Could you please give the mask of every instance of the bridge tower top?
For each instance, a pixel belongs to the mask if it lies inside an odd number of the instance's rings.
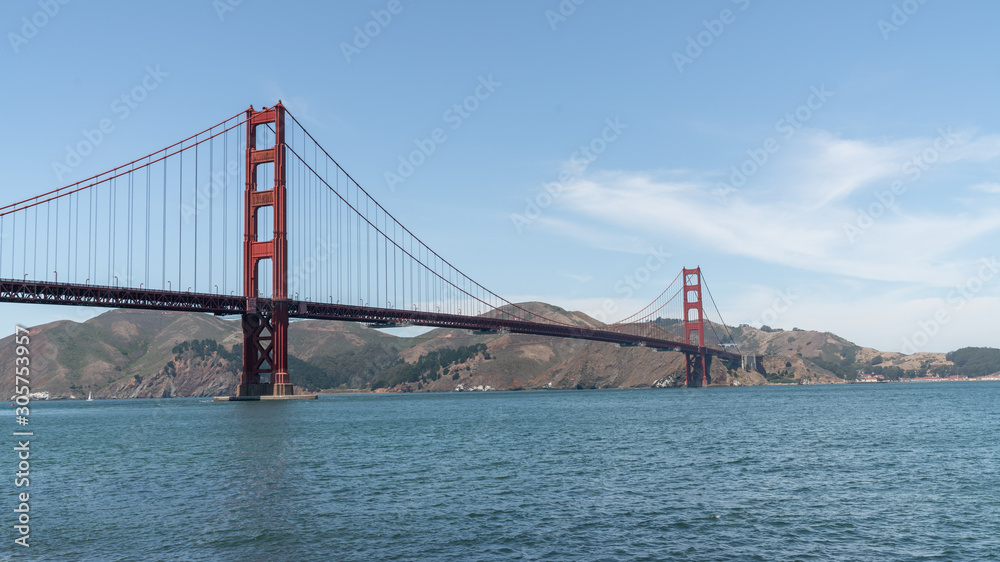
[[[684,302],[683,306],[685,343],[702,347],[706,346],[704,327],[704,312],[702,294],[702,287],[701,268],[683,269],[683,288]]]

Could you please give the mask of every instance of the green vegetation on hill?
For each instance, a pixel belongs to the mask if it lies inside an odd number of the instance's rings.
[[[787,369],[774,373],[767,373],[766,378],[769,383],[776,384],[792,384],[797,382],[792,373],[791,373]]]
[[[954,366],[944,365],[935,369],[935,372],[942,376],[959,375],[970,377],[981,377],[1000,372],[1000,349],[970,347],[957,350],[946,355],[947,360],[953,362]]]
[[[863,367],[856,362],[856,357],[860,347],[854,345],[844,346],[838,349],[834,344],[828,344],[823,347],[820,357],[809,358],[816,365],[831,372],[842,379],[853,380],[856,376],[857,371]]]
[[[312,391],[322,390],[336,387],[341,385],[336,377],[332,377],[325,371],[317,366],[290,355],[288,357],[288,369],[290,373],[294,373],[293,383],[297,385]]]
[[[438,380],[446,370],[455,364],[464,362],[480,354],[489,359],[485,344],[433,351],[421,357],[413,364],[406,363],[401,359],[395,346],[378,343],[367,343],[361,347],[345,349],[335,353],[313,357],[310,362],[290,354],[288,358],[289,373],[294,373],[295,384],[311,391],[344,388],[374,388],[391,387],[401,383]],[[176,376],[176,360],[197,360],[210,361],[215,358],[222,359],[238,369],[242,364],[242,344],[237,344],[231,350],[211,339],[183,341],[172,348],[174,358],[164,366],[167,376]]]
[[[683,327],[683,322],[681,319],[667,318],[658,317],[655,321],[655,323],[668,330],[674,327]]]
[[[217,341],[209,339],[202,340],[193,340],[182,342],[175,346],[172,350],[175,356],[183,356],[187,359],[203,359],[210,358],[215,355],[235,365],[242,366],[242,344],[235,345],[231,350],[227,350],[224,346],[220,345]]]
[[[927,369],[923,369],[923,372],[908,370],[905,371],[901,368],[897,366],[889,366],[885,367],[881,366],[876,366],[872,367],[867,367],[862,370],[869,374],[880,375],[889,380],[898,380],[904,378],[908,378],[916,376],[921,376],[926,373]]]
[[[437,381],[453,364],[465,362],[481,353],[485,355],[487,348],[485,344],[476,344],[457,348],[433,351],[419,358],[416,362],[409,364],[401,361],[380,375],[371,385],[372,389],[396,386],[403,383],[423,381]]]
[[[925,361],[920,368],[904,370],[897,366],[882,366],[880,357],[861,368],[866,372],[875,375],[881,375],[889,380],[897,380],[903,378],[923,377],[928,375],[941,377],[956,376],[963,376],[971,378],[981,377],[1000,372],[1000,349],[990,348],[969,348],[955,350],[944,357],[955,365],[930,365]]]
[[[325,365],[314,364],[293,355],[288,355],[288,368],[290,373],[294,373],[295,384],[311,391],[316,391],[347,386],[355,374],[363,374],[373,365],[378,364],[377,357],[389,358],[390,364],[396,360],[396,353],[376,344],[368,344],[362,348],[320,358]],[[210,360],[214,357],[220,358],[239,369],[242,365],[242,344],[236,344],[230,351],[212,339],[183,341],[172,348],[175,359],[198,360]],[[176,376],[175,361],[169,361],[165,367],[165,371],[168,376]]]
[[[313,357],[309,363],[317,370],[307,370],[301,376],[298,370],[294,371],[294,383],[310,390],[317,390],[343,388],[367,388],[371,383],[372,379],[377,377],[387,369],[400,362],[398,350],[395,346],[380,342],[366,344],[356,348],[349,348]]]
[[[51,340],[58,350],[58,360],[72,372],[77,373],[85,369],[88,364],[100,360],[106,360],[109,364],[116,365],[125,358],[111,356],[107,351],[104,334],[93,326],[88,324],[72,325],[72,331],[65,327],[57,330],[53,330],[50,336]]]

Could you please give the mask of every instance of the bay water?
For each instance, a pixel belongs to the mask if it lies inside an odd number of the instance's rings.
[[[317,401],[229,403],[198,399],[37,402],[31,403],[30,549],[15,545],[15,489],[16,438],[8,437],[4,557],[13,559],[158,560],[974,560],[1000,557],[1000,382],[779,387],[323,396]],[[0,414],[0,423],[17,432],[12,407]]]

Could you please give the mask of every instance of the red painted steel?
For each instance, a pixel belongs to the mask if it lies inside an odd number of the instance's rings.
[[[686,384],[690,387],[708,386],[709,382],[709,366],[710,362],[706,349],[701,271],[699,267],[694,269],[684,269],[682,273],[684,302],[683,306],[685,343],[696,346],[698,350],[696,354],[686,353]]]
[[[287,369],[288,302],[287,297],[287,229],[284,107],[280,102],[273,107],[255,111],[251,107],[247,112],[245,208],[245,234],[243,258],[244,292],[247,305],[242,316],[244,367],[237,395],[258,395],[262,394],[289,395],[293,393]],[[262,260],[270,260],[272,265],[272,310],[262,310],[257,306],[260,293],[259,265]],[[273,231],[270,240],[259,241],[259,211],[264,208],[271,208],[273,217]],[[257,177],[258,167],[263,164],[274,164],[274,184],[261,191]],[[257,147],[257,130],[258,126],[269,126],[274,132],[274,145],[270,147]],[[268,375],[268,382],[262,382],[261,374]]]

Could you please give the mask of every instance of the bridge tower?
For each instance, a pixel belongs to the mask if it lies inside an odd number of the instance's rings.
[[[711,356],[707,353],[704,326],[704,314],[702,292],[702,280],[700,267],[693,269],[684,269],[682,273],[683,280],[684,310],[684,326],[685,342],[690,345],[696,345],[700,348],[698,354],[686,353],[686,383],[688,387],[698,387],[707,386],[710,382],[710,372]]]
[[[257,111],[247,110],[245,172],[245,236],[243,252],[243,289],[247,304],[242,317],[243,343],[243,371],[237,393],[238,396],[288,396],[294,394],[287,370],[288,299],[287,294],[287,250],[285,148],[285,110],[280,101],[277,105]],[[269,260],[272,270],[272,295],[262,295],[270,298],[273,305],[269,310],[258,306],[257,298],[260,294],[260,265]],[[274,145],[258,147],[257,128],[261,126],[269,126],[274,132]],[[260,210],[270,209],[273,223],[273,232],[259,232]],[[266,177],[257,177],[264,171],[263,164],[273,170],[273,185],[266,185]],[[260,379],[263,374],[269,375],[266,383]]]

